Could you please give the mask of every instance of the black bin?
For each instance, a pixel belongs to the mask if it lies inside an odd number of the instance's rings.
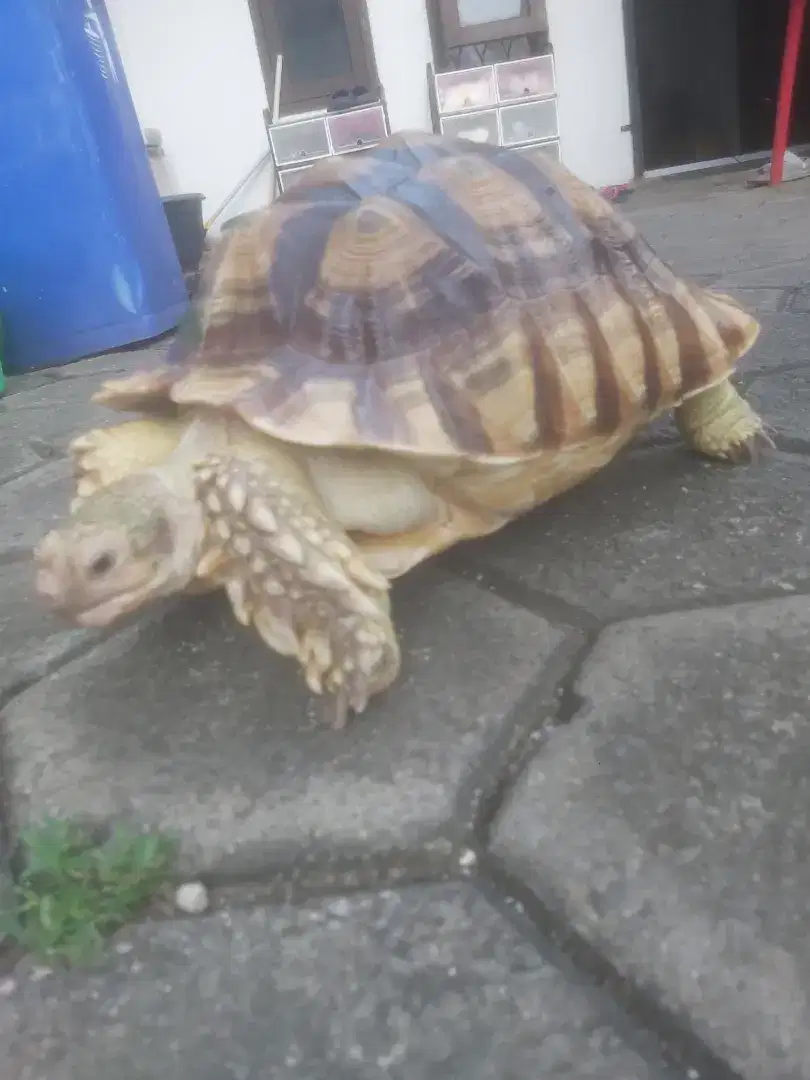
[[[187,276],[196,275],[205,249],[205,230],[202,212],[203,195],[198,193],[189,193],[162,197],[162,202],[182,271]]]

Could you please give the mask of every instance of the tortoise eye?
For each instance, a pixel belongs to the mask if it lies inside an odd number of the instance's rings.
[[[115,564],[115,556],[109,552],[104,552],[93,559],[88,566],[88,570],[91,576],[96,577],[102,576],[114,568]]]

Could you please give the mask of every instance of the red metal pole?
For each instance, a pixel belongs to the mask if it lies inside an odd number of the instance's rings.
[[[807,0],[791,0],[786,33],[772,152],[770,183],[776,185],[782,182],[784,161],[788,145],[796,75],[802,40]]]

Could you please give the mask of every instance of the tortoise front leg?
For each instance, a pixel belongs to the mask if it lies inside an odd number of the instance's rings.
[[[676,423],[686,442],[698,452],[707,456],[737,463],[754,460],[760,448],[773,446],[772,441],[765,432],[762,420],[727,379],[720,383],[686,400],[675,411]]]
[[[401,650],[390,618],[389,581],[369,568],[345,531],[329,517],[306,475],[281,447],[207,459],[197,467],[198,493],[207,518],[211,560],[222,567],[219,579],[226,589],[238,621],[254,626],[264,641],[279,654],[297,657],[311,692],[333,695],[333,727],[344,727],[350,709],[362,713],[371,697],[384,690],[398,677]]]

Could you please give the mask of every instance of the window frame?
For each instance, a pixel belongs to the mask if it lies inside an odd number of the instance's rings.
[[[351,62],[350,86],[346,86],[346,78],[342,77],[297,83],[291,80],[283,68],[280,99],[281,116],[288,116],[328,107],[335,92],[342,89],[351,90],[356,85],[365,85],[373,96],[379,95],[379,82],[365,0],[337,0],[341,8],[347,33]],[[273,100],[277,55],[283,49],[282,36],[276,12],[276,0],[248,0],[251,18],[269,106]]]
[[[528,14],[471,26],[462,26],[460,21],[457,0],[433,0],[435,20],[441,32],[442,43],[444,50],[472,46],[499,39],[548,32],[548,20],[545,0],[525,0],[529,9]]]

